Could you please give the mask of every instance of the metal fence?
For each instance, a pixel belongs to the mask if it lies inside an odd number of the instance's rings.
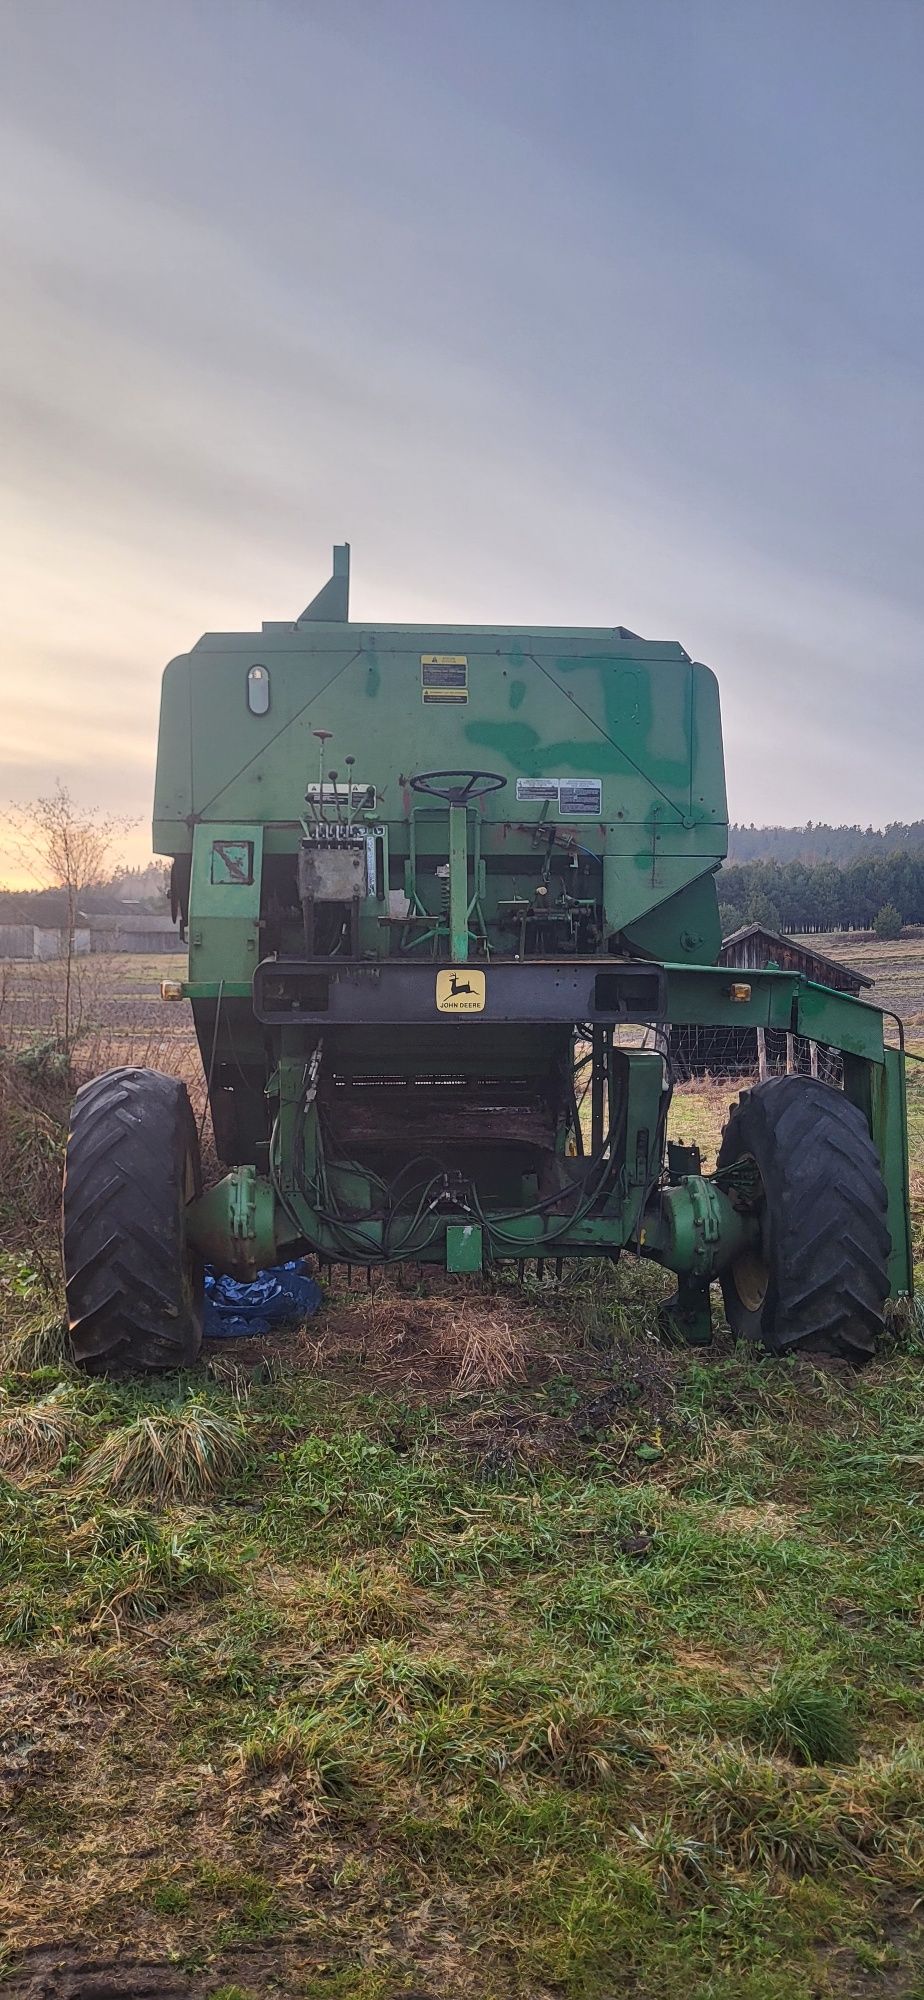
[[[780,1029],[741,1028],[709,1026],[671,1028],[669,1044],[672,1068],[677,1082],[708,1078],[766,1077],[790,1074],[809,1075],[839,1087],[843,1080],[842,1052],[827,1045]]]

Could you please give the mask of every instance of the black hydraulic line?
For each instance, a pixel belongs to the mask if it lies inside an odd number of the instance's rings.
[[[596,1154],[602,1142],[603,1124],[604,1091],[606,1075],[606,1061],[604,1031],[601,1026],[595,1024],[592,1031],[591,1113],[591,1151]]]
[[[385,1198],[385,1208],[372,1210],[365,1220],[381,1220],[383,1225],[381,1245],[369,1235],[361,1220],[342,1215],[337,1209],[319,1201],[320,1187],[304,1181],[299,1166],[307,1105],[303,1100],[299,1103],[296,1130],[296,1170],[300,1192],[318,1218],[336,1233],[350,1255],[358,1243],[364,1256],[383,1263],[410,1254],[411,1241],[424,1221],[428,1193],[442,1184],[446,1167],[436,1154],[422,1153],[405,1162],[389,1184],[373,1174]],[[544,1240],[559,1238],[589,1211],[613,1173],[613,1162],[607,1156],[611,1143],[611,1130],[602,1131],[603,1104],[602,1075],[597,1123],[601,1140],[578,1179],[531,1204],[506,1211],[490,1219],[485,1215],[475,1186],[469,1183],[470,1213],[476,1213],[490,1240],[492,1233],[519,1244],[522,1239],[511,1237],[501,1225],[530,1216],[541,1216],[565,1203],[573,1204]],[[400,1217],[396,1204],[398,1186],[413,1166],[430,1161],[439,1171],[416,1185],[424,1189],[415,1211],[397,1243],[390,1239]],[[302,1234],[302,1223],[289,1204],[278,1180],[276,1149],[278,1117],[273,1127],[270,1149],[271,1182],[284,1210]],[[318,1115],[319,1171],[326,1187],[323,1124]],[[427,1247],[439,1229],[438,1217],[423,1242],[416,1249]],[[598,1071],[601,1067],[602,1046],[599,1029],[595,1029]],[[583,1152],[583,1138],[578,1117],[575,1130]],[[594,1058],[582,1058],[581,1069]],[[347,1163],[366,1173],[359,1163]]]
[[[584,1158],[584,1147],[583,1132],[580,1113],[586,1093],[582,1093],[580,1104],[577,1098],[573,1082],[570,1093],[570,1114],[576,1152],[579,1157]]]
[[[604,1156],[612,1138],[608,1132],[600,1155],[589,1163],[588,1171],[581,1180],[574,1183],[573,1191],[578,1198],[574,1206],[561,1220],[559,1227],[547,1232],[543,1240],[544,1244],[556,1240],[585,1216],[599,1197],[607,1180],[613,1170],[613,1163]],[[572,1190],[558,1191],[541,1201],[523,1208],[505,1212],[502,1216],[489,1218],[485,1214],[477,1195],[477,1190],[472,1188],[473,1206],[489,1238],[494,1235],[518,1246],[522,1246],[522,1237],[512,1235],[500,1226],[503,1222],[543,1213],[556,1204],[561,1203]]]

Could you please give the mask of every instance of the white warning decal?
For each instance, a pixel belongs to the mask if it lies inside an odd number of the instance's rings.
[[[559,811],[564,817],[600,817],[602,805],[602,785],[600,780],[574,779],[561,781],[559,787]]]
[[[516,797],[518,802],[538,802],[550,800],[557,804],[560,780],[552,778],[519,778],[516,784]]]
[[[599,817],[602,810],[602,783],[599,779],[577,778],[519,778],[516,784],[516,797],[518,802],[541,802],[550,801],[556,804],[560,813],[568,818],[587,817]]]

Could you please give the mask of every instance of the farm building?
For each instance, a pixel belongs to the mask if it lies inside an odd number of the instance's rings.
[[[142,912],[83,916],[73,935],[73,954],[81,956],[91,953],[119,954],[128,953],[153,954],[183,950],[179,929],[166,915]],[[51,961],[67,955],[67,928],[17,923],[0,925],[0,960],[23,959]]]
[[[95,953],[132,953],[153,954],[183,950],[178,925],[172,922],[167,913],[125,911],[117,914],[95,915],[87,918],[90,934],[90,950]]]
[[[671,1028],[670,1055],[677,1080],[708,1075],[736,1076],[781,1074],[791,1072],[816,1074],[829,1081],[838,1082],[837,1061],[826,1048],[778,1029],[711,1027]],[[874,983],[866,976],[803,943],[754,923],[743,927],[723,940],[719,962],[742,971],[772,967],[799,972],[813,981],[856,996]]]
[[[35,927],[30,923],[0,923],[0,960],[29,959],[35,957]]]
[[[67,932],[59,928],[35,925],[31,923],[0,924],[0,960],[32,960],[49,961],[65,956]],[[83,923],[73,934],[73,954],[83,956],[91,950],[90,931]]]

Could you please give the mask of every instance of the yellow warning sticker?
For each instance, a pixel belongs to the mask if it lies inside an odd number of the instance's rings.
[[[424,654],[421,658],[421,683],[424,704],[439,701],[468,702],[467,677],[468,656],[454,655]]]
[[[473,968],[463,967],[438,971],[436,978],[436,1006],[438,1011],[451,1014],[478,1013],[484,1011],[486,994],[486,974]]]

